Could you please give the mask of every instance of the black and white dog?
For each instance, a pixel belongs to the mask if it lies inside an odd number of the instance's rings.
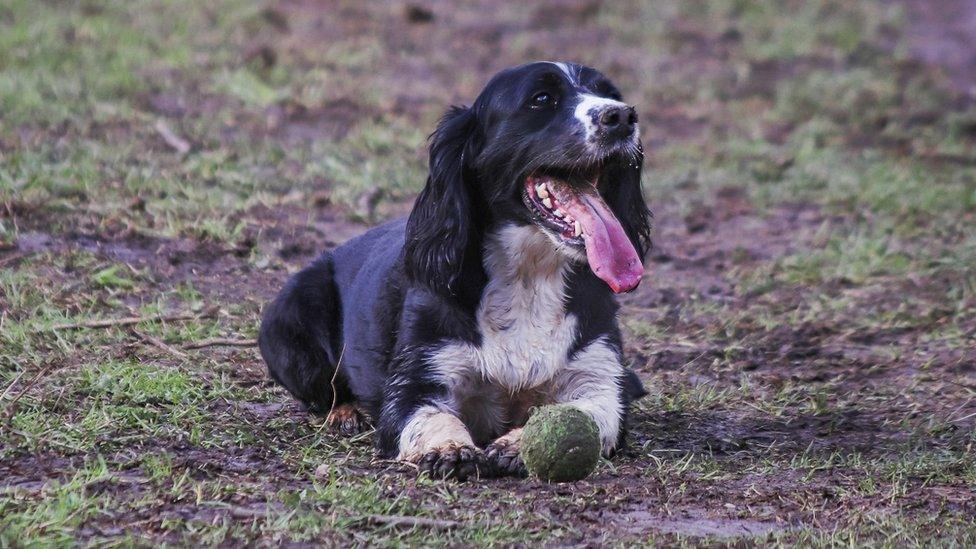
[[[650,214],[643,200],[640,181],[643,157],[635,109],[624,102],[615,86],[597,70],[570,63],[537,62],[505,70],[492,78],[471,107],[451,107],[431,137],[428,179],[408,218],[380,226],[323,255],[292,278],[265,312],[258,341],[272,377],[312,410],[330,414],[329,421],[346,431],[357,431],[367,415],[374,422],[380,454],[412,462],[434,476],[463,478],[473,474],[521,474],[524,469],[518,454],[520,433],[531,407],[549,403],[569,403],[589,414],[598,425],[604,453],[609,456],[622,442],[629,402],[646,393],[635,374],[623,366],[615,294],[635,289],[643,274],[642,259],[649,245]]]

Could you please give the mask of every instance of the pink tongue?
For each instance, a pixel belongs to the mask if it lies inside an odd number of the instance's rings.
[[[616,293],[626,292],[635,288],[639,283],[643,274],[643,266],[638,254],[620,223],[604,201],[596,193],[577,195],[568,200],[559,200],[559,206],[571,216],[580,222],[588,260],[591,270]]]

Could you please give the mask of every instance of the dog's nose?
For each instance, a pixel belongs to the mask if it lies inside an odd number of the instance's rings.
[[[611,105],[604,108],[600,114],[598,119],[599,129],[609,135],[620,137],[626,137],[632,134],[637,123],[637,114],[634,107],[622,105]]]

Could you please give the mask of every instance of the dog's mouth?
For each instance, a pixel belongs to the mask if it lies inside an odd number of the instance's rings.
[[[571,184],[557,173],[535,173],[526,179],[523,190],[523,201],[532,213],[535,223],[567,245],[584,249],[590,269],[616,293],[627,292],[637,287],[643,274],[643,265],[637,252],[619,221],[599,194],[597,187],[597,175],[584,177],[582,181]]]

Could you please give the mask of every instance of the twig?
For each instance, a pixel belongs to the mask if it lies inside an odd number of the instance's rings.
[[[252,507],[233,505],[221,502],[209,502],[204,505],[220,510],[226,510],[233,518],[249,518],[264,517],[273,512],[278,512],[284,509],[280,504],[269,504],[265,506],[256,508]]]
[[[973,401],[975,397],[971,397],[966,400],[963,404],[959,406],[949,414],[947,415],[946,420],[948,422],[953,422],[952,417],[963,410],[969,403]]]
[[[951,421],[954,422],[961,422],[973,417],[976,417],[976,412],[967,415],[956,419]]]
[[[134,317],[127,317],[116,319],[103,319],[77,323],[70,323],[54,325],[50,329],[57,330],[62,330],[88,328],[106,328],[126,326],[138,324],[143,322],[158,321],[176,321],[200,319],[214,316],[217,313],[215,308],[196,315],[183,313],[171,315],[161,315]]]
[[[337,392],[335,383],[341,364],[344,354],[345,348],[345,344],[343,344],[340,354],[331,379],[330,384],[332,391],[332,400],[329,411],[327,415],[327,419],[330,416],[335,408],[337,401]]]
[[[234,518],[242,519],[253,518],[261,518],[268,515],[268,509],[251,509],[246,507],[234,506],[229,508],[230,515]]]
[[[140,332],[136,330],[132,330],[137,336],[146,342],[174,356],[179,359],[184,360],[189,359],[188,355],[166,343],[158,338],[154,336]]]
[[[21,253],[16,253],[1,259],[0,260],[0,267],[4,267],[11,263],[14,263],[22,259],[24,259],[34,254],[36,252],[19,252]]]
[[[246,347],[252,347],[257,346],[257,339],[243,339],[221,338],[214,338],[188,343],[183,345],[182,348],[186,350],[203,348],[215,346]]]
[[[372,524],[383,525],[389,528],[393,528],[399,526],[424,527],[439,529],[452,529],[461,526],[459,522],[450,520],[434,519],[420,517],[387,515],[369,515],[364,517],[365,521]]]
[[[4,400],[10,392],[14,386],[23,376],[26,371],[21,371],[7,387],[4,391],[2,395],[0,395],[0,401]]]
[[[83,448],[59,441],[46,437],[41,437],[38,441],[44,444],[49,444],[72,450],[79,453],[86,452]],[[31,435],[11,427],[8,424],[8,431],[19,436],[26,440],[31,440]]]
[[[191,149],[191,144],[187,141],[176,134],[169,127],[163,120],[159,120],[155,123],[154,128],[168,145],[178,152],[183,155],[187,154]]]
[[[22,396],[44,375],[51,369],[52,364],[48,364],[31,379],[30,379],[11,401],[4,410],[3,416],[8,419],[13,415],[17,403]]]

